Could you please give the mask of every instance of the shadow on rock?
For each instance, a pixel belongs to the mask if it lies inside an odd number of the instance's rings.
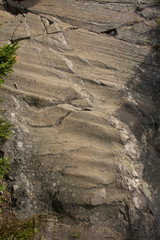
[[[3,0],[2,3],[2,4],[5,8],[6,10],[15,15],[21,14],[29,12],[28,8],[31,7],[32,7],[38,3],[40,1],[38,0]]]
[[[116,112],[116,116],[124,125],[128,126],[131,133],[133,134],[137,141],[139,149],[134,149],[138,153],[136,158],[131,158],[129,155],[130,160],[134,166],[136,171],[139,172],[138,176],[141,175],[140,184],[137,189],[132,186],[131,191],[131,195],[133,199],[133,204],[135,205],[135,209],[130,209],[130,213],[132,233],[132,239],[140,239],[151,240],[149,239],[157,240],[160,236],[160,208],[159,204],[160,188],[160,114],[160,42],[160,28],[157,22],[157,28],[149,31],[146,35],[150,36],[148,40],[150,51],[147,55],[142,63],[134,69],[135,73],[133,77],[128,82],[126,86],[126,96],[127,100],[125,105],[123,105],[121,109]],[[139,165],[143,166],[141,171]],[[155,8],[159,8],[159,6],[155,6]],[[156,16],[154,21],[157,21]],[[143,194],[143,201],[141,197]]]

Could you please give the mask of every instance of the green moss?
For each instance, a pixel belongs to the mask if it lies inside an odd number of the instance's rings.
[[[78,230],[75,230],[72,234],[72,238],[75,239],[76,239],[80,238],[81,234],[82,233]]]
[[[1,240],[29,240],[33,238],[38,232],[38,229],[42,222],[42,218],[43,219],[46,217],[44,216],[40,216],[36,217],[33,217],[28,219],[24,221],[20,221],[17,219],[12,219],[11,223],[10,221],[3,223],[3,225],[1,225],[0,232],[1,232],[0,239]]]

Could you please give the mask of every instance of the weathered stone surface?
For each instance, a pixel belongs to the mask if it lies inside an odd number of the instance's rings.
[[[159,55],[150,47],[159,41],[156,21],[159,13],[158,1],[78,1],[72,0],[20,1],[21,11],[15,1],[6,0],[4,5],[11,10],[14,2],[14,13],[18,13],[25,9],[25,13],[14,16],[1,10],[0,44],[21,40],[18,52],[20,59],[15,66],[13,74],[4,87],[3,93],[5,100],[3,114],[12,122],[15,133],[11,139],[4,148],[7,155],[12,159],[12,180],[8,181],[12,194],[13,207],[21,218],[42,212],[49,212],[55,210],[78,220],[85,221],[92,225],[90,232],[83,226],[85,232],[81,239],[111,239],[154,239],[158,236],[160,216],[159,199],[160,190],[159,165],[159,138],[157,134],[159,130],[159,114],[157,105],[160,72],[157,60]],[[43,239],[50,239],[50,225]],[[56,239],[66,239],[61,235],[56,235]],[[64,230],[68,232],[69,225],[64,225]]]

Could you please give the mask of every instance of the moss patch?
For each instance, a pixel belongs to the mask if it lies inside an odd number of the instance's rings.
[[[1,224],[0,232],[1,232],[0,240],[18,240],[16,239],[23,240],[27,240],[32,239],[37,233],[38,235],[39,230],[38,230],[42,222],[42,218],[43,220],[45,216],[34,216],[34,217],[26,219],[25,221],[21,221],[16,218],[14,218],[11,220],[8,219],[8,221],[3,221],[3,224]]]
[[[18,219],[18,218],[12,210],[10,204],[9,205],[10,199],[10,194],[6,192],[2,195],[3,200],[0,204],[2,211],[0,214],[0,240],[29,240],[33,238],[36,234],[38,235],[41,231],[38,230],[43,228],[44,220],[46,217],[46,215],[33,216],[33,217],[26,219],[22,221]]]

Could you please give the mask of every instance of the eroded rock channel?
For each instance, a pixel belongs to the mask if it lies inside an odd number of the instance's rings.
[[[1,4],[0,17],[0,45],[21,40],[18,52],[20,59],[15,66],[14,72],[2,91],[6,102],[3,105],[3,114],[12,122],[15,133],[10,141],[4,146],[4,150],[11,160],[12,168],[8,178],[8,185],[12,195],[12,207],[21,219],[39,213],[56,211],[75,221],[82,229],[82,234],[78,237],[83,240],[96,239],[139,239],[143,240],[159,239],[160,219],[160,160],[159,125],[159,104],[160,78],[159,57],[160,33],[157,23],[160,13],[160,2],[152,0],[126,0],[122,1],[106,0],[89,1],[85,0],[63,0],[19,1],[3,0]],[[52,235],[48,227],[48,233],[44,239],[70,239],[66,234]],[[67,233],[69,226],[69,222],[64,227]],[[88,230],[84,224],[90,224]]]

